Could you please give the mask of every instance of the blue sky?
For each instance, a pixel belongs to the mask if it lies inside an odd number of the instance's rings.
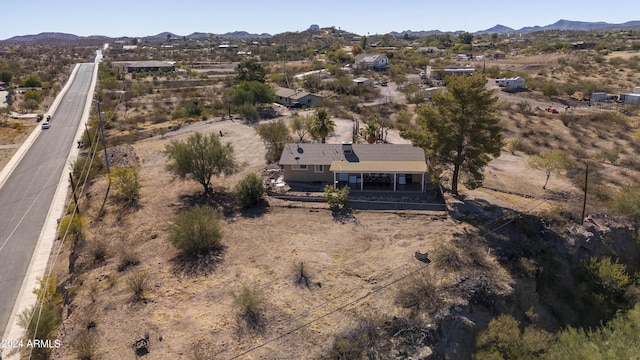
[[[5,0],[0,7],[3,16],[0,25],[0,41],[18,35],[29,35],[44,32],[59,32],[85,36],[93,35],[142,37],[168,31],[180,36],[198,32],[219,34],[234,31],[243,31],[274,34],[289,31],[303,31],[313,23],[323,27],[331,26],[362,35],[372,35],[404,30],[479,31],[501,24],[516,29],[527,26],[552,24],[560,19],[580,21],[619,23],[640,19],[640,1],[608,2],[589,0],[539,0],[535,1],[487,0],[428,1],[424,0],[322,1],[194,0],[169,1],[163,0],[111,0],[105,1],[83,0],[33,0],[27,1]]]

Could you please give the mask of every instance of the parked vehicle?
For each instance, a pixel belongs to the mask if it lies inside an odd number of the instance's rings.
[[[387,81],[383,79],[380,79],[378,82],[379,85],[382,86],[387,86]]]
[[[556,114],[559,113],[557,109],[553,107],[552,108],[551,106],[547,108],[546,111],[552,113],[552,114]]]
[[[50,122],[48,121],[46,121],[42,123],[42,129],[49,129],[50,127]]]

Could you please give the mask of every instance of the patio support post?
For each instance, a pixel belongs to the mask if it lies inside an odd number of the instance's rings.
[[[396,174],[398,173],[394,172],[393,175],[393,184],[394,182],[393,187],[395,193],[397,188],[396,182],[397,178],[396,180]]]

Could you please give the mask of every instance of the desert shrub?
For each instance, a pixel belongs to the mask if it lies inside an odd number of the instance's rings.
[[[183,251],[184,254],[190,257],[195,257],[217,251],[222,249],[222,230],[219,222],[220,216],[217,210],[208,206],[196,206],[191,209],[177,215],[169,227],[169,241],[177,248]]]
[[[553,340],[553,335],[532,325],[528,326],[521,332],[521,327],[517,320],[509,315],[503,314],[491,320],[487,328],[478,335],[476,341],[476,351],[473,355],[473,359],[538,359],[545,351]]]
[[[557,340],[551,345],[545,357],[551,360],[582,359],[632,359],[640,353],[640,344],[637,340],[640,326],[640,305],[637,305],[627,313],[621,312],[611,321],[601,327],[590,330],[577,329],[570,327],[559,332],[556,336]]]
[[[111,183],[114,191],[113,194],[114,198],[119,202],[127,206],[135,204],[139,198],[141,185],[140,184],[138,176],[138,167],[117,167],[112,170],[110,175],[111,179]]]
[[[18,324],[25,329],[27,339],[33,340],[50,341],[53,345],[57,330],[62,321],[62,297],[57,291],[57,285],[55,275],[51,274],[48,279],[44,278],[38,279],[40,287],[33,290],[37,297],[37,303],[33,306],[25,310],[19,315]],[[28,348],[29,351],[33,350],[29,357],[31,359],[48,359],[52,348],[44,346],[42,347],[37,346]],[[24,349],[28,349],[25,345]]]
[[[97,334],[95,334],[95,330],[91,329],[83,329],[75,340],[73,346],[77,359],[82,360],[93,360],[101,358],[99,351],[98,340]]]
[[[239,293],[233,293],[233,302],[238,310],[238,319],[251,330],[253,331],[262,329],[264,324],[263,313],[263,303],[261,295],[258,291],[246,285],[242,287]]]
[[[58,238],[63,238],[66,236],[70,238],[78,241],[83,240],[84,230],[84,217],[78,213],[74,213],[76,214],[67,215],[62,218],[58,225]]]
[[[619,157],[622,150],[623,149],[618,146],[614,146],[614,147],[608,149],[604,149],[598,154],[598,158],[602,160],[605,160],[612,164],[615,164]]]
[[[551,82],[545,82],[540,88],[541,92],[546,96],[557,96],[559,92],[555,84]]]
[[[127,287],[131,295],[130,300],[133,302],[138,302],[144,300],[145,296],[145,292],[147,291],[147,286],[148,276],[145,272],[141,271],[136,271],[130,275],[126,282]]]
[[[107,256],[107,241],[103,238],[99,238],[92,241],[90,245],[90,250],[91,260],[94,266],[104,262]]]
[[[259,113],[257,109],[253,104],[249,103],[245,103],[239,107],[238,112],[243,119],[250,122],[254,122],[258,120],[259,120]]]
[[[628,217],[633,221],[640,224],[640,187],[630,187],[622,190],[613,196],[611,201],[611,205],[616,212],[624,216]]]
[[[140,258],[138,254],[133,250],[129,247],[125,245],[122,248],[119,254],[118,265],[117,269],[120,273],[130,267],[140,264]]]
[[[105,173],[106,169],[102,160],[101,157],[95,156],[93,157],[79,157],[73,164],[73,168],[72,173],[77,185],[78,184],[82,184],[90,182],[94,179],[101,175]],[[86,142],[83,143],[87,144]]]
[[[175,120],[188,117],[187,116],[187,112],[186,109],[182,108],[180,109],[176,109],[172,111],[170,116],[171,118],[171,119]]]
[[[507,141],[507,149],[513,153],[517,151],[520,151],[525,153],[530,154],[534,152],[533,146],[526,140],[519,138],[514,138]]]
[[[602,318],[609,318],[621,309],[627,309],[628,305],[628,300],[626,297],[627,288],[631,285],[631,280],[627,272],[626,265],[615,262],[609,257],[604,257],[600,259],[591,256],[585,263],[586,273],[581,282],[580,287],[583,292],[583,298],[593,309],[593,311],[601,312]]]
[[[437,278],[431,269],[425,269],[410,276],[407,281],[400,286],[395,296],[395,303],[402,307],[410,310],[414,313],[432,313],[438,310],[444,302],[438,284]]]
[[[255,173],[250,173],[237,183],[236,192],[237,200],[239,205],[244,208],[248,208],[257,205],[262,198],[262,196],[264,193],[264,189],[261,177]]]
[[[332,186],[328,185],[324,187],[324,192],[331,211],[336,212],[344,209],[348,201],[350,189],[347,185],[342,189],[337,189]]]
[[[336,336],[332,348],[322,357],[328,359],[342,359],[346,360],[369,359],[379,359],[386,358],[386,354],[389,352],[390,342],[390,336],[385,336],[382,319],[366,318],[358,321],[355,326]]]

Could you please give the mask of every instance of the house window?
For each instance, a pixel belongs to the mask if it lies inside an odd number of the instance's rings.
[[[307,166],[308,165],[292,165],[292,170],[301,170],[306,171],[308,169]]]
[[[315,173],[323,173],[324,171],[324,165],[315,165],[314,168]]]

